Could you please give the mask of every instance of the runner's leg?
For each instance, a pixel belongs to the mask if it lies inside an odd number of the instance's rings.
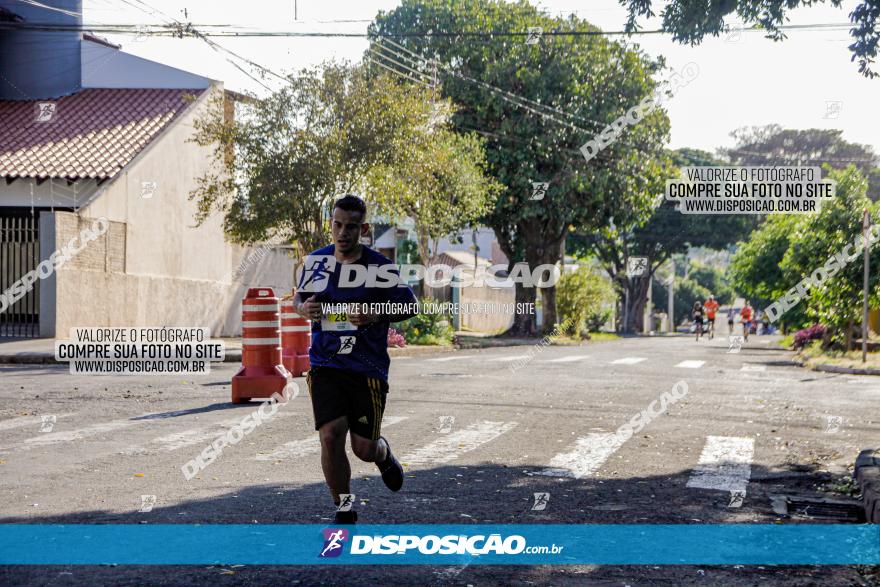
[[[371,440],[358,435],[353,430],[350,434],[351,440],[352,450],[357,457],[363,461],[368,462],[379,462],[384,461],[387,456],[387,444],[378,440]]]
[[[350,493],[350,486],[351,470],[345,449],[346,437],[348,430],[347,418],[343,416],[321,426],[319,433],[321,448],[321,462],[325,480],[333,498],[334,504],[339,505],[341,493]]]

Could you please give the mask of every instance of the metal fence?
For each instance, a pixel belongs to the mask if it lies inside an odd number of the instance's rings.
[[[0,212],[0,295],[6,294],[8,300],[16,296],[9,289],[26,274],[35,269],[39,263],[39,221],[37,215],[6,213]],[[19,337],[26,338],[39,336],[39,281],[37,279],[23,296],[0,313],[0,337]]]

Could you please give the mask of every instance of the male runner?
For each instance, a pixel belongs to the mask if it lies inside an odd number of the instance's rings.
[[[715,299],[714,295],[710,295],[708,299],[703,304],[706,314],[709,337],[710,341],[714,335],[714,328],[717,309],[718,311],[718,303]]]
[[[322,469],[334,503],[340,506],[340,494],[350,494],[351,471],[345,448],[346,434],[350,433],[352,451],[360,460],[376,463],[386,487],[397,492],[403,485],[403,468],[392,453],[388,442],[380,433],[388,388],[388,371],[390,360],[387,350],[388,324],[415,316],[415,311],[377,314],[362,306],[357,312],[324,314],[321,304],[376,304],[387,302],[409,305],[404,309],[415,309],[416,298],[409,286],[378,287],[368,279],[364,285],[350,287],[351,281],[340,286],[340,276],[344,265],[360,264],[365,269],[392,264],[389,259],[360,243],[360,238],[369,232],[365,203],[358,196],[346,195],[334,203],[330,222],[333,244],[315,251],[307,257],[294,300],[297,313],[312,320],[310,359],[311,367],[307,377],[315,421],[320,440]],[[357,523],[356,511],[336,511],[336,524]],[[396,267],[391,273],[399,277]]]
[[[744,342],[747,342],[749,336],[753,311],[752,307],[749,305],[749,301],[746,299],[744,306],[741,310],[740,314],[743,327]]]

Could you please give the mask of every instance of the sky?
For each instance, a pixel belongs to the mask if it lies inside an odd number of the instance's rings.
[[[712,151],[735,144],[729,134],[738,127],[778,124],[786,128],[842,129],[845,140],[871,145],[880,154],[880,79],[864,79],[850,58],[848,30],[829,31],[791,31],[786,41],[774,42],[755,32],[707,39],[695,47],[674,43],[669,35],[644,35],[636,40],[644,51],[652,56],[663,55],[671,68],[679,72],[687,63],[696,63],[700,74],[665,104],[671,120],[671,148],[691,147]],[[235,2],[224,0],[111,0],[83,0],[84,23],[160,24],[173,18],[196,25],[223,24],[263,31],[365,32],[370,20],[381,10],[393,10],[398,1],[342,0],[298,0],[295,20],[293,0],[260,0],[256,2]],[[332,59],[359,60],[368,45],[365,38],[215,38],[223,46],[280,74]],[[145,37],[135,40],[132,35],[105,35],[133,54],[225,82],[227,89],[267,92],[202,41],[192,38]],[[552,15],[574,13],[605,30],[622,30],[627,14],[616,0],[546,0],[535,3]],[[845,0],[839,9],[823,5],[798,9],[791,13],[790,24],[845,23],[857,1]],[[656,20],[642,22],[646,29],[659,28]],[[268,79],[265,84],[276,87],[281,82]],[[150,14],[146,4],[161,11]]]

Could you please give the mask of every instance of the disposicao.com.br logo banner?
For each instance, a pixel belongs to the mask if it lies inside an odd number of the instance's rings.
[[[491,525],[373,525],[337,526],[270,524],[211,525],[179,524],[152,525],[110,524],[70,525],[38,524],[0,524],[0,564],[88,564],[171,565],[175,564],[316,565],[390,564],[557,565],[737,565],[880,565],[880,525],[828,524],[727,524]]]

